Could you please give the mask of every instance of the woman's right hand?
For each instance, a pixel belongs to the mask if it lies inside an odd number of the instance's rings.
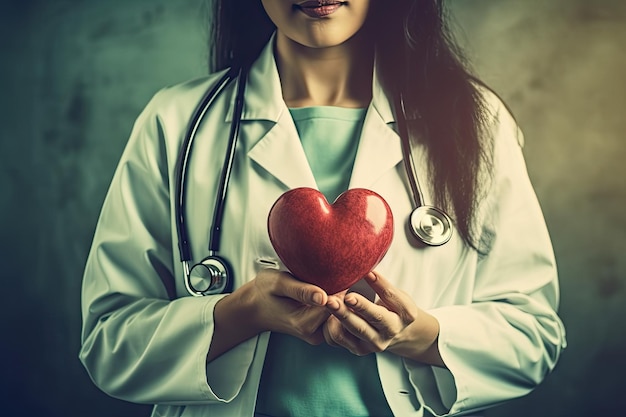
[[[330,315],[325,306],[329,297],[320,287],[297,280],[287,272],[270,269],[264,269],[252,280],[217,302],[214,312],[214,333],[207,358],[210,361],[242,342],[265,331],[285,333],[299,338],[311,344],[321,344],[324,340],[323,325]]]
[[[252,288],[247,289],[251,304],[257,308],[254,317],[260,332],[265,331],[272,331],[288,334],[299,338],[311,344],[321,344],[324,340],[322,326],[330,315],[325,306],[328,300],[328,295],[320,288],[314,285],[300,281],[287,272],[270,269],[260,271],[254,280],[247,284]]]

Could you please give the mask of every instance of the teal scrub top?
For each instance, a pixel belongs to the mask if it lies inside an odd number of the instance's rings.
[[[378,374],[375,354],[360,357],[352,354],[344,348],[331,347],[326,344],[313,346],[295,337],[278,333],[272,333],[270,339],[257,400],[256,413],[260,416],[326,416],[330,415],[353,416],[393,416],[383,393]],[[329,202],[333,202],[348,187],[355,158],[366,109],[355,109],[325,106],[290,109],[308,161],[318,186]]]

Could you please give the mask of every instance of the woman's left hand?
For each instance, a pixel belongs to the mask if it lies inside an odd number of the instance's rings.
[[[330,296],[326,305],[331,314],[323,328],[324,338],[329,345],[344,347],[354,354],[361,356],[376,352],[388,351],[417,361],[440,366],[445,366],[439,354],[437,343],[439,331],[439,323],[434,317],[421,310],[406,293],[396,288],[387,280],[375,272],[371,272],[364,278],[380,299],[375,303],[355,292]]]

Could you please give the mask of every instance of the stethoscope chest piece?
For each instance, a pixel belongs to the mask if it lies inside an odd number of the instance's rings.
[[[410,227],[412,232],[419,240],[428,245],[433,246],[439,246],[444,244],[449,241],[452,235],[452,223],[450,218],[444,211],[432,206],[419,206],[411,213],[410,220]]]
[[[209,256],[199,263],[193,266],[189,274],[189,278],[186,282],[188,292],[195,296],[201,296],[213,294],[219,294],[225,292],[227,286],[229,282],[229,268],[224,260],[216,256]]]

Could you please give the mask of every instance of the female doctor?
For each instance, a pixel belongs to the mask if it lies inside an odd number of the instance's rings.
[[[524,165],[520,131],[500,100],[466,72],[444,30],[441,0],[355,1],[250,0],[246,2],[215,1],[213,59],[215,74],[160,91],[138,118],[105,200],[84,275],[82,347],[80,357],[94,382],[107,394],[133,402],[154,404],[153,416],[413,416],[470,413],[530,392],[553,368],[565,343],[562,325],[555,312],[558,302],[557,276],[550,240]],[[321,288],[301,282],[282,267],[270,243],[266,227],[269,208],[282,193],[297,186],[317,188],[331,201],[347,188],[369,188],[385,198],[394,214],[394,241],[381,263],[348,293],[326,294]],[[232,268],[232,292],[187,298],[185,272],[179,262],[176,209],[177,162],[190,119],[201,99],[230,68],[247,68],[247,75],[223,88],[199,124],[187,168],[184,211],[192,257],[197,262],[206,256],[207,238],[230,129],[236,117],[237,86],[245,81],[241,119],[223,215],[220,252]],[[453,235],[444,246],[421,245],[407,228],[414,206],[427,203],[451,213]],[[424,202],[415,200],[404,161],[411,156]],[[410,138],[410,155],[404,155],[399,133],[404,124]]]

